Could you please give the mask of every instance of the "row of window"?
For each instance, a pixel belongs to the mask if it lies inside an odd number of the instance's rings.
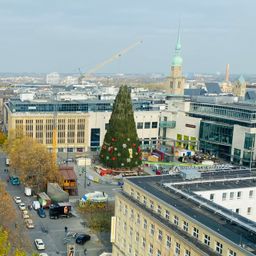
[[[137,122],[137,129],[144,129],[142,128],[147,129],[154,128],[158,128],[158,122],[143,122],[145,123],[141,122]]]
[[[189,222],[186,220],[180,220],[179,216],[175,215],[171,216],[171,212],[167,209],[163,209],[161,205],[157,205],[156,207],[153,200],[148,200],[145,196],[140,194],[140,192],[136,191],[136,195],[133,188],[131,188],[130,193],[131,196],[141,202],[147,207],[148,207],[153,211],[165,218],[167,220],[171,222],[179,228],[188,233],[195,238],[199,240],[199,241],[212,248],[222,256],[223,246],[220,241],[215,241],[215,244],[211,244],[211,239],[209,234],[204,233],[200,235],[199,234],[199,229],[195,226],[193,226],[189,227]],[[230,254],[229,252],[228,256],[234,256],[238,255],[234,251],[230,249]],[[140,224],[140,216],[139,213],[136,217],[137,224]],[[127,205],[125,205],[124,210],[124,215],[127,215],[128,213]],[[131,211],[131,216],[134,220],[133,212],[132,208]],[[150,234],[153,235],[154,233],[151,227]],[[124,209],[121,206],[120,210]],[[145,222],[144,224],[144,229],[145,227]]]
[[[241,199],[243,198],[243,194],[242,191],[239,191],[235,192],[228,192],[230,193],[224,192],[222,194],[222,201],[226,201],[227,199],[232,200],[237,199]],[[248,197],[251,199],[255,198],[254,197],[254,190],[250,190],[248,194]],[[210,200],[213,201],[214,201],[215,197],[215,195],[216,194],[212,193],[210,195]],[[246,199],[247,196],[244,191],[244,195]]]

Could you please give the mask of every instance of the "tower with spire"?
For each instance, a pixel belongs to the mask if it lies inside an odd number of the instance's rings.
[[[243,76],[244,75],[241,75],[238,80],[239,81],[236,81],[233,87],[233,95],[238,97],[243,98],[245,97],[246,89],[246,82]]]
[[[178,95],[184,95],[184,92],[185,78],[182,73],[182,68],[183,60],[181,56],[181,43],[180,32],[180,28],[179,26],[177,41],[175,49],[175,53],[173,58],[172,60],[171,69],[171,73],[169,81],[169,91],[171,94]]]

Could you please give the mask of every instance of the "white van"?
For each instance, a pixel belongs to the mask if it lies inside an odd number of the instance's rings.
[[[41,208],[40,202],[38,201],[33,201],[32,205],[35,210],[39,209],[40,208]]]

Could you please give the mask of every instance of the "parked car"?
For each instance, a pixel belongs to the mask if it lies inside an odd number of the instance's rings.
[[[18,177],[14,176],[10,176],[9,179],[12,185],[20,185],[20,181]]]
[[[27,219],[25,220],[26,226],[28,229],[33,229],[34,228],[34,224],[32,219]]]
[[[42,218],[45,218],[46,216],[45,210],[43,208],[39,208],[37,211],[38,215]]]
[[[27,212],[28,211],[23,211],[23,219],[29,219],[30,217]]]
[[[35,239],[35,242],[34,240],[36,248],[39,250],[44,250],[45,249],[45,245],[42,239]]]
[[[91,239],[90,235],[86,234],[80,234],[78,235],[77,235],[76,239],[76,243],[82,245],[84,244]]]
[[[24,203],[20,203],[19,206],[20,210],[24,211],[25,209],[26,211],[26,205]]]
[[[12,199],[14,199],[15,203],[20,204],[21,202],[21,198],[17,196],[16,196]]]
[[[40,253],[39,256],[48,256],[48,254],[46,253]]]

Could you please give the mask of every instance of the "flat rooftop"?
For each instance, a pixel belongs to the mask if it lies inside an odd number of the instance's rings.
[[[152,176],[146,177],[137,177],[127,178],[128,181],[139,187],[147,193],[150,194],[163,201],[167,204],[181,212],[189,218],[191,218],[234,243],[242,246],[247,251],[251,253],[247,255],[256,255],[256,222],[251,221],[246,218],[197,195],[190,190],[188,191],[175,183],[184,182],[184,181],[179,174],[175,175]],[[222,178],[226,177],[228,176],[220,173],[216,176],[209,174],[203,175],[209,180],[217,178],[215,177]],[[244,184],[256,184],[256,176],[252,176],[250,181],[245,181]],[[247,177],[249,177],[250,173],[247,173]],[[148,212],[152,210],[146,208]],[[214,185],[218,186],[220,185],[216,184]],[[237,177],[238,174],[234,175]]]

